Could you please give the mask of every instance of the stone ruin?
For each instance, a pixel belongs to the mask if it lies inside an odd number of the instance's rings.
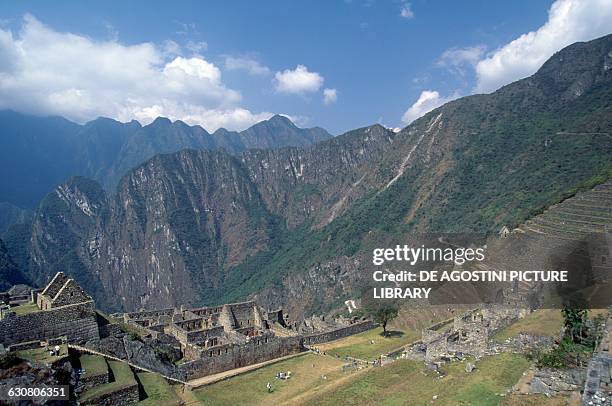
[[[422,340],[419,346],[420,350],[424,355],[425,361],[430,362],[469,355],[479,358],[484,355],[488,347],[489,338],[496,332],[526,315],[527,311],[523,309],[511,308],[499,306],[488,306],[488,307],[471,310],[453,318],[431,326],[422,332]]]
[[[83,343],[100,339],[94,303],[93,299],[72,279],[67,277],[60,271],[42,291],[28,287],[24,285],[19,285],[0,295],[4,303],[0,312],[0,343],[7,346],[29,341],[44,340],[65,336],[69,342]],[[22,306],[29,306],[28,311],[20,314],[14,310]]]
[[[267,311],[252,301],[210,307],[190,308],[171,308],[148,311],[114,314],[110,316],[116,320],[127,324],[144,334],[167,342],[172,340],[179,345],[183,358],[178,367],[178,375],[183,379],[188,380],[285,356],[304,351],[306,345],[328,341],[364,331],[375,326],[371,321],[345,321],[341,324],[322,321],[315,317],[316,322],[306,320],[302,323],[290,322],[282,310]]]
[[[135,332],[147,342],[151,341],[180,352],[180,362],[169,370],[172,376],[181,380],[188,380],[297,353],[305,350],[307,345],[333,340],[364,331],[375,326],[371,321],[342,319],[339,323],[315,317],[299,323],[290,321],[281,309],[269,311],[262,308],[252,301],[207,307],[189,308],[182,307],[113,314],[107,319],[98,315],[92,298],[74,280],[59,271],[42,291],[22,285],[0,295],[0,300],[4,301],[0,319],[0,344],[9,349],[22,343],[42,341],[62,337],[69,343],[82,345],[114,355],[111,348],[107,348],[110,337],[116,335],[123,336],[122,330]],[[151,366],[160,364],[154,360],[148,360],[147,365]]]

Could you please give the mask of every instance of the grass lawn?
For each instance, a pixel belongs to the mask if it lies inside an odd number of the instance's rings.
[[[83,393],[80,398],[81,403],[87,400],[103,394],[111,392],[137,384],[133,373],[129,365],[122,362],[109,360],[108,364],[114,376],[114,381],[109,383],[92,388]]]
[[[25,303],[27,304],[22,304],[18,306],[11,306],[10,310],[15,312],[18,315],[23,315],[36,312],[41,311],[36,304],[37,303]]]
[[[477,369],[471,373],[464,372],[465,363],[448,364],[443,368],[447,375],[441,379],[433,372],[424,370],[423,363],[406,360],[399,360],[385,367],[371,369],[367,373],[357,373],[353,379],[342,385],[327,388],[319,393],[308,394],[298,403],[317,405],[361,404],[404,405],[427,405],[436,395],[435,405],[498,405],[505,397],[499,396],[514,385],[529,366],[529,362],[521,356],[512,354],[502,354],[492,357],[487,357],[477,362]]]
[[[328,386],[337,384],[350,377],[360,374],[362,372],[342,372],[343,361],[330,357],[306,353],[306,354],[273,364],[193,391],[194,396],[203,404],[208,405],[276,404],[283,402],[293,402],[304,393],[316,393]],[[280,380],[275,378],[277,373],[291,371],[291,378],[287,380]],[[268,394],[266,386],[269,381],[273,387],[273,392]],[[325,380],[321,375],[325,375]]]
[[[38,348],[26,350],[18,351],[17,356],[23,359],[47,364],[51,364],[64,357],[68,356],[68,350],[66,345],[60,345],[60,356],[55,356],[49,355],[49,351],[44,348]]]
[[[493,336],[494,341],[501,342],[509,338],[515,337],[522,333],[545,336],[551,336],[559,334],[563,324],[563,318],[560,310],[556,309],[541,309],[533,312],[522,319],[503,329]]]
[[[179,405],[179,399],[175,392],[167,381],[158,374],[142,372],[137,374],[137,377],[141,384],[147,397],[146,399],[138,403],[140,405]]]
[[[420,338],[420,333],[411,330],[407,331],[393,331],[390,337],[382,337],[382,328],[376,328],[361,333],[328,343],[317,345],[316,346],[328,354],[335,355],[342,357],[349,356],[361,359],[372,360],[378,357],[382,354],[386,354],[402,346],[417,340]],[[370,343],[374,340],[374,344]]]
[[[96,376],[106,374],[108,373],[108,367],[105,360],[103,356],[88,354],[82,354],[79,358],[80,363],[82,368],[85,372],[85,376],[89,377],[92,376]]]
[[[493,336],[493,341],[501,342],[509,338],[516,337],[520,333],[525,333],[534,335],[549,336],[558,336],[563,325],[563,317],[559,309],[540,309],[533,312],[522,319],[503,329]],[[607,315],[607,309],[590,309],[587,316],[591,318],[601,314]]]

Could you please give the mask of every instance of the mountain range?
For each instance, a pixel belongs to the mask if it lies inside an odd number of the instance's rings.
[[[307,129],[298,128],[286,117],[277,115],[240,132],[219,129],[211,134],[199,126],[190,126],[181,121],[172,122],[166,118],[159,118],[148,125],[142,126],[137,122],[122,123],[108,118],[102,118],[80,125],[60,117],[38,117],[5,110],[0,112],[0,171],[12,174],[0,179],[1,201],[26,210],[35,208],[43,197],[59,184],[71,176],[85,176],[100,182],[106,190],[112,191],[123,175],[129,170],[157,154],[175,152],[186,148],[215,150],[222,149],[233,155],[249,149],[264,148],[277,148],[289,146],[305,146],[331,138],[331,134],[319,127]]]
[[[92,125],[88,133],[97,142],[77,143],[81,156],[88,156],[86,169],[62,166],[53,158],[75,147],[69,142],[58,145],[46,139],[48,148],[58,148],[54,155],[42,145],[38,151],[50,167],[46,184],[69,168],[73,176],[43,198],[29,223],[13,226],[3,236],[9,253],[22,278],[38,285],[61,269],[93,293],[100,306],[109,310],[163,307],[178,304],[210,304],[256,297],[266,307],[282,306],[295,316],[331,309],[356,296],[370,247],[386,242],[401,241],[412,233],[433,231],[494,233],[505,225],[514,227],[547,207],[612,176],[612,35],[585,43],[575,43],[552,56],[534,75],[508,85],[491,94],[464,97],[433,110],[397,133],[375,124],[332,138],[322,129],[296,130],[286,119],[278,116],[237,135],[220,134],[217,143],[203,144],[203,130],[161,118],[145,128],[135,123],[121,124],[104,118],[80,127],[55,117],[25,125],[41,138],[58,136],[58,132],[82,131]],[[33,170],[14,161],[21,174],[3,183],[1,191],[21,203],[37,200],[25,181]],[[253,141],[277,148],[248,149]]]

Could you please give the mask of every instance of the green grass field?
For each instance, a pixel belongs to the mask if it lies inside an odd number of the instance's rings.
[[[306,354],[270,365],[217,383],[194,390],[193,394],[202,404],[209,405],[273,404],[296,400],[304,393],[315,393],[327,386],[336,384],[351,374],[342,372],[342,361],[327,356],[315,355],[311,353]],[[287,380],[275,379],[277,372],[286,372],[291,371],[291,378]],[[266,385],[269,381],[273,386],[272,394],[267,392]],[[321,376],[325,375],[325,379]]]
[[[493,336],[493,341],[501,342],[509,338],[515,337],[522,333],[545,336],[551,336],[558,335],[563,325],[563,320],[560,309],[541,309],[531,313],[524,318],[503,329]]]
[[[497,356],[484,358],[477,363],[477,369],[471,373],[464,372],[464,363],[447,364],[443,369],[447,374],[444,378],[438,378],[437,374],[430,371],[425,371],[422,363],[405,360],[399,360],[388,366],[373,369],[365,373],[356,375],[354,379],[342,385],[305,397],[303,403],[314,405],[362,404],[401,405],[428,405],[436,395],[435,405],[498,405],[504,397],[500,395],[513,386],[529,366],[529,362],[521,356],[510,354],[502,354]]]
[[[136,385],[137,383],[131,368],[126,364],[122,362],[109,360],[107,365],[110,367],[114,377],[114,381],[109,383],[92,388],[84,392],[80,397],[80,401],[83,402],[103,394],[115,391],[132,385]]]
[[[142,400],[138,404],[143,406],[146,405],[162,405],[160,404],[171,406],[179,405],[180,401],[175,392],[167,381],[158,374],[142,372],[137,374],[137,377],[141,384],[146,395],[146,399]]]
[[[20,358],[32,361],[39,362],[47,364],[51,364],[67,356],[68,356],[68,349],[66,345],[60,345],[60,356],[49,355],[48,349],[42,348],[38,348],[26,350],[18,351],[17,354]]]
[[[79,358],[80,363],[83,370],[84,370],[87,377],[92,376],[96,376],[108,373],[108,367],[105,360],[103,356],[88,354],[82,354]]]
[[[14,311],[17,315],[23,315],[41,311],[36,304],[37,303],[25,303],[27,304],[22,304],[18,306],[12,306],[10,311]]]
[[[545,336],[558,336],[563,326],[563,317],[559,309],[540,309],[531,313],[524,318],[501,330],[493,336],[493,341],[501,342],[509,338],[515,337],[522,333]],[[590,318],[600,314],[607,314],[607,309],[590,309],[588,315]]]
[[[349,356],[361,359],[372,360],[378,357],[382,354],[386,354],[400,347],[420,339],[420,334],[415,331],[393,331],[389,337],[382,337],[382,328],[376,328],[371,330],[335,341],[315,346],[328,354],[341,357]]]
[[[443,369],[447,375],[440,379],[434,372],[426,370],[421,362],[400,360],[383,367],[369,368],[354,372],[342,372],[341,362],[331,357],[307,354],[195,390],[194,394],[201,403],[206,405],[279,404],[338,405],[344,404],[357,405],[381,404],[386,405],[428,405],[436,395],[435,405],[498,405],[505,399],[502,395],[516,383],[529,366],[529,362],[522,356],[511,354],[503,354],[493,357],[486,357],[476,363],[477,369],[471,373],[464,372],[464,363],[447,364]],[[278,371],[292,371],[292,378],[286,381],[273,378]],[[267,393],[265,386],[270,381],[274,389],[273,393]]]

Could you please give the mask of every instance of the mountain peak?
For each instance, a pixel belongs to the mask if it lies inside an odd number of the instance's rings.
[[[172,121],[166,117],[162,117],[160,116],[156,118],[150,125],[156,126],[167,125],[171,125],[172,123]]]
[[[278,114],[276,114],[266,121],[269,122],[267,123],[285,125],[295,127],[295,125],[288,117]]]

